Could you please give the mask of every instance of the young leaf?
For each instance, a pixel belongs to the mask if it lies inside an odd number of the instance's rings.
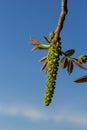
[[[37,50],[48,50],[50,46],[49,45],[41,44],[36,46],[32,49],[32,51]]]
[[[79,61],[73,58],[72,59],[72,60],[76,65],[82,69],[87,70],[86,66],[85,68],[80,62],[79,64]]]
[[[41,45],[43,43],[41,43],[35,39],[33,38],[31,38],[31,42],[32,40],[31,44],[34,45]]]
[[[37,50],[45,50],[47,48],[42,48],[44,47],[37,45],[39,46],[35,46],[32,50],[32,51]]]
[[[49,39],[48,38],[44,36],[45,41],[48,43],[50,43]]]
[[[69,75],[72,73],[73,69],[73,62],[70,60],[68,63],[68,71]]]
[[[74,82],[79,83],[87,82],[87,75],[86,75],[84,76],[83,76],[75,80]]]
[[[72,56],[75,52],[75,50],[74,49],[69,49],[71,50],[67,50],[65,53],[66,56]]]
[[[47,58],[47,56],[45,56],[38,61],[42,62],[45,61]]]
[[[42,66],[41,69],[42,72],[47,66],[47,61],[45,61]]]
[[[60,62],[60,66],[62,69],[66,68],[68,64],[68,60],[67,57],[63,57]]]

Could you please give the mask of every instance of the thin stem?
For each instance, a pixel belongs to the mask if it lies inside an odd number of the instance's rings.
[[[61,7],[61,11],[60,15],[57,26],[54,32],[54,37],[52,38],[52,42],[56,42],[59,38],[61,30],[62,30],[65,18],[66,14],[68,13],[67,6],[67,0],[62,0]]]

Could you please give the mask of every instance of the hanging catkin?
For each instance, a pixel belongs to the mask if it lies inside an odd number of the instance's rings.
[[[58,62],[59,58],[59,57],[61,54],[61,48],[60,43],[61,45],[60,40],[59,42],[53,43],[51,43],[51,45],[48,51],[47,60],[47,76],[46,85],[44,97],[44,105],[47,106],[51,103],[52,97],[54,92],[56,81],[55,83],[56,80],[57,72],[59,64]]]

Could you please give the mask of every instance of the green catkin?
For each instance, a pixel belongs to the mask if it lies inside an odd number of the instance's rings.
[[[56,80],[57,72],[59,64],[58,62],[59,58],[59,57],[61,54],[61,48],[60,44],[62,43],[58,42],[55,42],[57,43],[52,43],[48,51],[47,60],[47,74],[46,87],[44,97],[44,105],[47,106],[50,104],[52,99],[55,87],[56,81],[55,83]]]

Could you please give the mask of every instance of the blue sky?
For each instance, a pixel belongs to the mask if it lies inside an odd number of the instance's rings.
[[[37,62],[47,53],[43,51],[39,51],[32,52],[32,47],[29,43],[30,41],[30,37],[33,37],[44,43],[43,36],[47,36],[48,38],[49,33],[55,29],[60,12],[61,0],[57,1],[57,0],[53,1],[47,0],[48,1],[34,0],[0,0],[0,129],[3,130],[49,130],[47,129],[54,130],[52,129],[59,130],[87,130],[87,83],[77,84],[73,82],[76,78],[87,74],[87,72],[76,67],[74,69],[73,73],[69,76],[66,71],[59,69],[54,97],[50,106],[45,108],[43,105],[43,101],[45,85],[46,76],[44,72],[40,72],[41,63]],[[64,24],[64,27],[61,33],[62,43],[62,49],[65,51],[74,48],[76,52],[73,57],[78,57],[82,54],[87,54],[87,14],[86,16],[87,9],[86,4],[87,6],[87,0],[79,1],[75,1],[68,0],[68,9],[69,11]]]

